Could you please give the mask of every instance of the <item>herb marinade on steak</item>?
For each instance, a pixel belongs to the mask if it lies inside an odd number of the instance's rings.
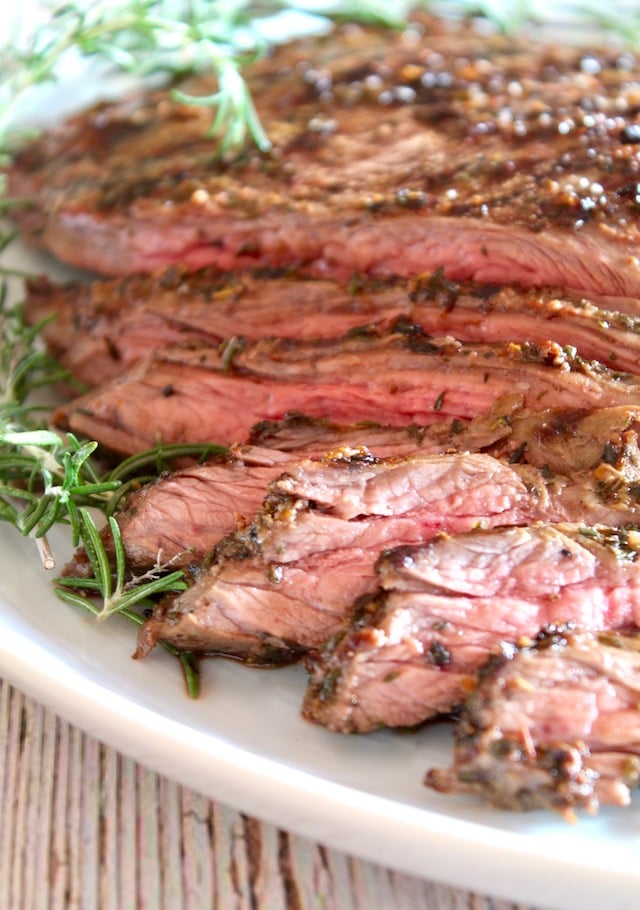
[[[268,484],[305,456],[318,458],[329,451],[364,448],[377,457],[403,456],[417,451],[427,454],[470,451],[523,462],[552,473],[569,476],[592,469],[601,491],[611,490],[640,481],[640,408],[624,408],[524,411],[518,396],[508,396],[487,413],[471,420],[410,427],[387,427],[375,425],[336,426],[297,415],[281,422],[254,426],[248,444],[234,446],[227,456],[174,471],[134,492],[116,516],[130,568],[149,569],[158,564],[188,565],[205,558],[225,535],[248,524],[263,502]],[[86,571],[87,562],[79,553],[67,570],[71,574]],[[110,534],[106,534],[105,544],[109,546]]]
[[[376,566],[379,588],[359,605],[352,624],[312,660],[311,676],[304,706],[305,717],[342,732],[367,732],[382,726],[412,726],[459,707],[473,688],[479,670],[491,656],[498,642],[514,645],[525,636],[534,637],[543,626],[571,621],[586,630],[615,629],[637,626],[640,619],[640,566],[637,561],[640,533],[622,528],[594,530],[593,526],[548,524],[485,530],[442,536],[420,545],[393,549],[379,557]]]
[[[430,769],[426,776],[427,785],[441,792],[477,792],[496,805],[512,809],[553,808],[570,813],[582,807],[593,814],[601,804],[629,805],[632,790],[640,786],[640,713],[637,706],[640,689],[640,641],[636,632],[631,635],[586,632],[569,624],[548,627],[531,641],[516,648],[507,647],[491,658],[467,704],[457,726],[453,765],[450,769]]]
[[[412,725],[462,710],[453,768],[426,777],[432,788],[477,792],[504,806],[596,807],[600,803],[624,803],[638,779],[637,647],[615,632],[638,628],[639,368],[640,268],[638,218],[640,194],[640,113],[637,59],[626,51],[557,48],[485,32],[472,23],[421,17],[397,33],[347,24],[325,37],[289,42],[247,69],[247,77],[273,148],[221,158],[209,133],[210,111],[176,102],[166,89],[99,105],[24,145],[9,173],[10,192],[29,201],[15,216],[27,240],[106,279],[57,286],[44,278],[28,282],[26,313],[33,325],[55,314],[42,331],[45,342],[87,392],[59,407],[54,424],[98,441],[109,456],[185,441],[214,443],[228,450],[207,463],[183,466],[131,495],[117,517],[131,571],[187,566],[190,587],[158,604],[140,632],[137,657],[160,641],[261,665],[304,659],[310,674],[303,715],[342,733]],[[205,75],[182,85],[196,94],[216,90]],[[91,570],[80,552],[65,571],[81,576]],[[566,690],[580,710],[568,717]]]
[[[465,344],[452,338],[433,339],[417,325],[401,319],[382,331],[367,326],[337,338],[304,341],[266,338],[246,345],[235,339],[217,346],[199,342],[157,350],[138,365],[59,409],[53,419],[58,425],[94,439],[117,453],[132,454],[156,445],[183,442],[232,443],[245,438],[256,420],[283,418],[292,410],[345,423],[367,420],[395,426],[456,418],[467,420],[490,409],[497,400],[511,393],[521,394],[526,407],[606,407],[640,405],[640,376],[612,371],[554,343]]]
[[[194,268],[209,264],[230,268],[256,263],[272,267],[295,266],[344,278],[359,273],[412,275],[443,268],[448,278],[562,287],[615,298],[640,297],[640,268],[637,257],[638,112],[635,57],[618,51],[559,48],[481,32],[469,24],[425,17],[403,32],[346,25],[328,36],[291,42],[246,71],[259,116],[274,146],[266,155],[250,149],[228,161],[220,161],[210,134],[210,110],[177,103],[167,90],[96,106],[24,148],[9,174],[9,194],[31,201],[17,217],[26,235],[67,262],[108,275],[144,272],[178,261]],[[203,76],[183,86],[194,94],[210,95],[217,87]]]
[[[233,655],[249,662],[283,663],[310,649],[317,649],[342,630],[349,619],[354,601],[376,589],[374,566],[380,551],[431,539],[442,533],[455,534],[481,526],[521,525],[541,521],[579,521],[616,526],[635,522],[639,514],[637,482],[605,493],[595,471],[583,471],[570,477],[554,475],[525,464],[512,464],[485,454],[430,455],[418,453],[401,458],[375,459],[366,450],[338,452],[319,461],[303,460],[292,464],[270,487],[264,503],[249,525],[218,542],[207,565],[185,593],[165,600],[141,631],[139,654],[146,653],[158,639],[191,650]]]
[[[62,288],[43,278],[29,284],[25,310],[30,323],[37,324],[56,314],[42,329],[48,348],[79,381],[91,387],[112,378],[157,349],[192,340],[219,342],[235,336],[252,342],[266,335],[307,339],[339,336],[356,326],[389,324],[400,315],[419,324],[425,332],[438,337],[450,335],[467,342],[503,342],[519,339],[540,345],[551,338],[560,345],[577,348],[585,359],[597,360],[616,370],[635,371],[640,355],[640,312],[637,301],[627,301],[628,313],[609,311],[590,300],[551,288],[520,289],[509,286],[453,283],[438,273],[421,275],[411,279],[359,277],[347,283],[306,277],[292,271],[284,275],[254,271],[229,274],[213,267],[192,272],[174,267],[153,276],[140,275],[88,285],[76,282]]]

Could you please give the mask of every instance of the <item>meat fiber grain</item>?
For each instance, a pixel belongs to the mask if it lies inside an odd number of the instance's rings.
[[[531,288],[450,282],[439,273],[422,274],[414,279],[359,277],[348,282],[314,279],[294,273],[280,274],[261,270],[227,273],[211,267],[192,272],[174,267],[151,276],[136,275],[125,279],[56,285],[44,278],[29,282],[25,310],[31,324],[46,322],[41,332],[50,352],[81,382],[91,387],[111,378],[139,361],[154,350],[193,339],[215,343],[235,336],[254,341],[266,335],[304,339],[336,337],[362,324],[388,324],[400,315],[417,323],[432,336],[452,335],[460,341],[545,343],[550,340],[576,350],[584,359],[597,360],[617,370],[637,372],[640,355],[640,301],[627,301],[628,313],[609,311],[593,301],[552,288]]]
[[[322,458],[329,452],[366,449],[377,457],[400,457],[416,452],[435,454],[458,452],[483,452],[567,476],[594,469],[602,497],[623,496],[628,485],[640,481],[640,452],[639,447],[640,409],[620,408],[573,410],[550,409],[540,412],[524,411],[517,396],[509,396],[488,413],[465,423],[458,421],[400,428],[371,425],[339,426],[297,415],[282,422],[254,427],[248,443],[235,446],[226,456],[161,475],[157,480],[132,493],[116,516],[129,567],[146,570],[163,563],[187,566],[205,559],[222,537],[248,524],[263,502],[268,484],[305,457]],[[84,574],[88,568],[85,552],[79,551],[65,570],[72,575]],[[111,549],[111,535],[105,533],[104,546]]]
[[[24,146],[9,172],[9,194],[30,201],[16,217],[24,234],[65,261],[107,275],[147,272],[179,261],[194,269],[211,263],[226,269],[255,264],[300,267],[345,278],[357,273],[413,275],[443,267],[447,278],[561,287],[613,297],[640,297],[637,203],[638,65],[634,56],[615,49],[572,49],[487,33],[466,22],[423,17],[403,31],[345,25],[324,37],[294,41],[246,70],[247,80],[273,148],[265,154],[248,147],[231,160],[222,160],[210,134],[211,110],[180,103],[166,89],[96,106]],[[181,86],[194,94],[209,95],[218,89],[212,78],[202,77]]]
[[[214,549],[210,562],[185,594],[165,600],[145,625],[140,635],[138,655],[146,654],[157,640],[168,641],[180,648],[236,656],[250,663],[285,662],[321,645],[344,628],[357,598],[373,592],[377,584],[374,566],[381,551],[432,539],[443,532],[451,534],[482,527],[576,520],[625,525],[637,518],[637,484],[604,498],[595,472],[584,472],[571,478],[553,477],[528,465],[510,464],[485,454],[427,455],[420,453],[397,459],[376,459],[365,452],[336,452],[322,461],[299,461],[272,484],[263,505],[249,526],[223,539]]]
[[[399,426],[472,418],[487,411],[505,395],[518,394],[529,409],[628,406],[640,405],[640,377],[611,371],[553,343],[464,344],[451,339],[433,339],[418,326],[399,319],[388,330],[360,329],[339,338],[310,341],[267,339],[244,345],[232,341],[220,347],[199,343],[157,351],[136,367],[60,408],[53,417],[57,425],[89,438],[118,453],[128,455],[154,446],[180,442],[210,442],[225,445],[245,439],[255,421],[279,419],[294,411],[344,424],[366,421]]]
[[[580,808],[593,815],[601,805],[629,806],[632,791],[640,785],[640,642],[636,634],[624,635],[611,632],[594,633],[571,624],[546,628],[534,641],[518,648],[506,648],[492,657],[485,668],[456,725],[454,756],[451,769],[431,769],[424,780],[428,786],[440,792],[475,793],[497,806],[514,810],[553,808],[570,816]]]
[[[640,625],[640,534],[623,528],[590,528],[576,524],[502,528],[443,536],[414,547],[402,547],[382,555],[376,566],[381,589],[358,605],[352,624],[309,661],[311,676],[304,704],[304,716],[309,719],[343,733],[368,732],[379,727],[410,727],[459,708],[475,685],[478,673],[496,649],[516,644],[524,635],[533,639],[544,626],[571,622],[586,630],[618,629]],[[509,688],[505,684],[502,695],[506,704],[494,706],[517,725],[521,706],[524,726],[538,722],[528,704],[526,687],[514,694],[514,705],[507,703]],[[553,706],[539,716],[540,730],[553,714]],[[500,720],[496,720],[495,737],[499,737]],[[561,692],[554,703],[564,703]],[[540,690],[538,703],[546,697]],[[570,727],[571,717],[563,718]]]
[[[513,435],[512,418],[518,407],[517,395],[497,403],[494,410],[469,422],[395,428],[367,425],[342,427],[297,416],[276,426],[255,428],[250,437],[260,442],[234,446],[228,456],[168,473],[133,493],[116,516],[130,568],[147,569],[161,562],[187,566],[208,556],[222,537],[249,524],[265,498],[269,484],[305,457],[322,457],[335,450],[356,452],[365,448],[375,456],[398,457],[418,451],[434,454],[449,451],[509,450],[509,441]],[[611,415],[601,425],[612,448],[621,437],[612,427],[624,424],[625,443],[624,458],[630,462],[640,418],[625,409],[625,414]],[[84,573],[87,558],[80,552],[68,567],[68,574]],[[572,440],[581,436],[576,415],[564,415]],[[554,444],[550,442],[545,463],[554,461]],[[575,449],[581,465],[584,461],[584,447],[578,444]],[[546,412],[539,422],[544,428],[550,425],[550,417]],[[517,433],[511,451],[521,444]],[[527,419],[527,434],[536,430]],[[287,444],[284,452],[277,444]],[[108,534],[104,545],[110,547]]]

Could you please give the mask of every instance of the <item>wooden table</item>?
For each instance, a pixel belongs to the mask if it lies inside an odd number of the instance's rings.
[[[515,905],[432,883],[363,862],[245,816],[149,770],[85,734],[6,683],[0,684],[0,910],[215,910],[433,910],[514,910]]]

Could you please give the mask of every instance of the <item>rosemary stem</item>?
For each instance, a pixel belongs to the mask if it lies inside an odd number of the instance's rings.
[[[48,571],[53,571],[56,567],[56,561],[51,547],[45,534],[44,536],[34,538],[40,557],[43,568]]]

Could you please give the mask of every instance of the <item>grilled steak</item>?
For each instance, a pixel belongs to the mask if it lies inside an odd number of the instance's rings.
[[[507,528],[440,537],[416,547],[401,547],[381,556],[376,566],[382,589],[360,604],[352,625],[310,661],[311,677],[304,704],[304,717],[341,732],[367,732],[380,726],[412,726],[459,707],[475,684],[477,673],[500,643],[516,643],[524,636],[534,637],[544,625],[572,621],[589,630],[613,629],[640,624],[640,533],[621,529],[542,525],[529,527]],[[504,706],[505,716],[517,725],[527,696],[516,691],[517,704]]]
[[[612,483],[621,476],[627,484],[637,478],[640,465],[640,409],[636,407],[586,408],[550,408],[540,411],[523,409],[520,396],[512,395],[497,400],[491,410],[466,422],[456,419],[448,423],[436,423],[425,426],[389,427],[370,423],[342,426],[296,414],[282,421],[263,421],[253,427],[247,444],[233,447],[241,457],[250,456],[254,462],[262,448],[317,456],[341,447],[365,446],[377,457],[404,455],[418,449],[425,453],[470,452],[485,452],[514,462],[521,461],[549,471],[570,476],[577,472],[596,468],[603,483],[608,472]]]
[[[574,411],[551,410],[531,413],[519,409],[516,395],[498,402],[491,412],[464,424],[458,421],[421,427],[394,428],[371,425],[340,427],[298,415],[281,423],[253,428],[249,444],[234,446],[228,457],[184,468],[168,474],[132,493],[116,517],[130,568],[147,569],[162,563],[187,566],[204,559],[222,537],[247,524],[261,505],[269,483],[304,456],[320,458],[332,449],[366,447],[375,457],[404,456],[416,451],[428,454],[471,451],[528,463],[549,472],[570,475],[594,468],[600,489],[614,497],[616,490],[640,480],[640,455],[638,443],[640,409],[621,408]],[[77,551],[65,574],[83,575],[90,569],[84,551]],[[106,548],[111,548],[111,534],[103,535]]]
[[[298,460],[305,457],[321,457],[331,450],[364,447],[375,456],[397,456],[419,451],[433,454],[448,451],[507,450],[513,433],[512,421],[519,400],[513,396],[497,404],[494,410],[465,424],[436,424],[425,427],[378,427],[373,425],[342,427],[297,416],[276,426],[256,428],[251,435],[252,442],[234,447],[228,457],[184,468],[168,474],[134,492],[116,516],[129,566],[133,568],[149,568],[158,563],[170,561],[172,565],[188,565],[206,557],[222,537],[247,524],[262,505],[268,485]],[[629,473],[632,450],[637,451],[637,429],[640,424],[640,415],[623,408],[617,419],[618,429],[624,424],[624,472]],[[622,456],[622,440],[619,433],[608,428],[605,418],[601,423],[612,451],[617,442]],[[80,551],[66,570],[68,574],[83,574],[86,559]],[[511,451],[521,446],[520,435],[516,433]],[[544,464],[554,461],[552,444]],[[280,450],[277,444],[288,439],[287,451]],[[545,414],[540,423],[548,426],[549,416]],[[577,429],[581,421],[566,421]],[[574,429],[570,435],[574,439],[581,431]],[[110,534],[106,534],[105,545],[110,546]],[[611,469],[620,472],[621,465],[617,463]],[[612,426],[617,422],[612,413],[610,419]],[[600,454],[604,443],[603,437],[600,441]]]
[[[149,568],[157,564],[170,563],[172,567],[189,565],[202,560],[220,539],[237,528],[248,524],[264,499],[268,484],[282,473],[290,459],[280,459],[275,451],[270,463],[253,464],[248,460],[233,457],[200,465],[194,465],[160,477],[158,481],[143,487],[132,495],[126,507],[117,516],[129,569]],[[67,571],[70,575],[78,571],[78,556]]]
[[[450,770],[430,769],[424,782],[441,792],[477,792],[496,805],[510,809],[554,808],[572,814],[575,809],[585,809],[592,814],[602,805],[629,805],[631,790],[640,786],[640,713],[637,700],[640,689],[640,644],[636,636],[578,631],[570,626],[545,630],[530,646],[503,649],[502,655],[493,657],[481,674],[479,684],[467,702],[457,726],[453,765]]]
[[[163,604],[142,630],[138,654],[145,654],[157,640],[169,641],[181,648],[234,655],[251,662],[277,662],[291,659],[306,649],[317,648],[342,628],[354,600],[376,589],[374,564],[381,550],[431,539],[443,530],[450,533],[471,529],[480,523],[483,527],[576,519],[625,525],[637,515],[636,486],[631,483],[622,497],[620,489],[608,502],[591,472],[564,479],[526,465],[512,465],[484,454],[426,455],[419,453],[403,458],[377,460],[364,451],[353,453],[345,450],[319,461],[298,461],[272,485],[263,505],[249,526],[224,539],[215,548],[210,565],[187,592]]]
[[[41,331],[50,351],[80,380],[91,387],[114,376],[155,349],[198,338],[214,343],[236,336],[255,341],[265,335],[301,338],[337,337],[357,326],[371,322],[388,321],[402,314],[410,315],[415,307],[409,296],[406,281],[385,280],[353,281],[346,285],[327,279],[304,278],[294,273],[280,273],[263,270],[228,273],[212,267],[192,272],[176,266],[153,276],[135,275],[127,278],[89,283],[75,282],[59,286],[42,277],[29,283],[25,311],[31,324],[56,316]]]
[[[25,311],[32,324],[56,316],[45,325],[42,333],[50,351],[87,387],[112,378],[156,349],[196,338],[213,342],[236,336],[255,341],[264,335],[303,338],[336,337],[362,323],[389,322],[401,314],[421,325],[430,335],[452,335],[461,341],[545,343],[549,338],[563,346],[572,345],[583,358],[598,360],[618,370],[636,371],[640,354],[640,323],[634,315],[608,312],[575,295],[560,294],[553,289],[530,289],[481,285],[474,283],[456,284],[435,273],[412,279],[358,279],[345,284],[323,279],[255,272],[225,274],[215,267],[191,272],[174,267],[158,275],[58,286],[42,278],[29,283]]]
[[[344,277],[355,272],[410,275],[443,267],[448,278],[564,287],[615,297],[640,297],[640,267],[637,256],[638,111],[636,59],[615,49],[593,51],[537,45],[508,36],[490,36],[466,23],[425,18],[405,31],[345,26],[326,37],[291,42],[248,70],[247,78],[274,149],[265,154],[251,149],[223,163],[209,132],[211,111],[179,103],[165,90],[95,107],[27,145],[15,160],[9,179],[9,194],[30,200],[18,220],[25,233],[65,261],[109,275],[149,271],[180,260],[193,269],[210,263],[226,268],[261,262],[271,266],[294,265]],[[210,95],[217,86],[206,76],[181,86],[194,94]]]
[[[452,339],[434,340],[415,325],[399,321],[387,331],[359,330],[338,339],[307,341],[267,339],[242,346],[194,344],[156,352],[143,363],[58,410],[54,418],[58,425],[93,439],[116,452],[131,454],[155,445],[186,441],[228,444],[245,439],[255,421],[283,418],[291,409],[344,424],[369,420],[396,426],[457,418],[468,419],[489,410],[493,403],[508,394],[521,394],[525,407],[601,407],[640,404],[640,378],[628,374],[612,372],[594,362],[587,362],[554,344],[465,345]]]

